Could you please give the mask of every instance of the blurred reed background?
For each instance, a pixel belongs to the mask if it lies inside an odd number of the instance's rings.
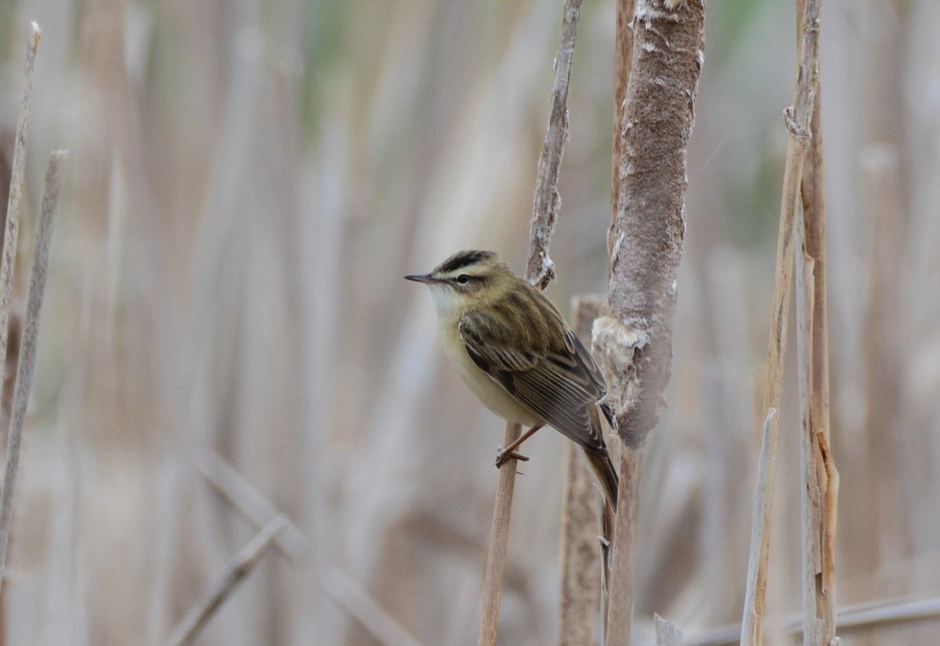
[[[474,644],[502,424],[467,392],[434,339],[434,313],[426,291],[400,280],[465,247],[493,248],[522,271],[538,153],[544,135],[561,13],[561,0],[296,0],[236,1],[0,0],[2,162],[9,164],[29,20],[41,24],[22,240],[31,241],[46,156],[55,147],[72,150],[45,309],[30,425],[24,444],[4,600],[4,644],[159,644],[257,530],[210,487],[198,468],[215,450],[308,537],[310,550],[292,561],[273,549],[205,630],[199,644],[375,644],[336,601],[339,573],[360,587],[423,644]],[[940,5],[934,0],[826,0],[823,12],[822,91],[827,183],[834,454],[842,476],[837,567],[840,605],[940,590],[940,140]],[[688,224],[667,409],[646,453],[636,614],[639,634],[648,635],[654,610],[690,630],[741,620],[777,220],[786,135],[781,112],[791,101],[795,62],[794,3],[769,0],[709,0],[706,55],[689,158]],[[570,139],[561,173],[562,212],[551,250],[560,275],[548,294],[566,313],[571,296],[605,289],[612,111],[613,0],[585,0],[572,78]],[[546,431],[531,439],[516,494],[500,629],[502,644],[551,644],[557,631],[561,499],[565,440]],[[800,608],[799,461],[795,361],[791,356],[784,402],[769,596],[773,644],[783,644],[781,620]],[[936,622],[843,634],[845,644],[930,643]],[[25,298],[26,262],[17,277],[20,308]]]

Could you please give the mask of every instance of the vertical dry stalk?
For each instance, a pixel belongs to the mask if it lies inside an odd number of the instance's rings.
[[[778,242],[764,402],[763,407],[769,423],[766,483],[759,495],[764,499],[755,501],[755,523],[759,525],[752,528],[752,539],[741,638],[741,646],[756,646],[762,643],[773,492],[778,425],[777,417],[768,415],[770,410],[779,409],[781,394],[793,257],[793,231],[799,201],[805,151],[811,136],[811,121],[814,111],[818,73],[819,15],[821,0],[808,0],[800,17],[800,55],[793,105],[785,110],[785,119],[790,135],[785,169]]]
[[[768,488],[772,489],[772,475],[775,447],[772,441],[773,429],[777,424],[777,409],[772,407],[768,411],[763,424],[752,518],[751,545],[748,564],[748,577],[744,608],[744,620],[740,626],[742,634],[747,628],[748,617],[755,623],[759,617],[761,624],[763,616],[763,597],[758,595],[756,591],[758,580],[750,574],[763,571],[766,581],[766,560],[761,564],[760,559],[763,554],[754,546],[762,545],[770,530],[769,521],[763,522],[770,517],[770,512],[766,507],[767,501],[772,499],[772,494],[768,496]],[[759,599],[761,604],[760,608],[756,607]]]
[[[830,407],[826,243],[826,224],[824,191],[823,138],[821,127],[821,90],[817,79],[811,124],[812,139],[805,157],[801,191],[804,229],[803,253],[813,261],[811,336],[811,387],[809,395],[809,407],[811,438],[818,447],[816,474],[823,500],[820,532],[822,536],[821,571],[816,581],[816,613],[820,623],[821,642],[828,645],[836,635],[835,542],[839,477],[830,451]],[[801,7],[801,13],[805,11],[805,2]]]
[[[558,646],[577,646],[583,644],[593,644],[600,602],[601,565],[597,524],[598,513],[596,495],[592,477],[577,447],[572,443],[567,443],[567,476],[565,486],[562,517],[562,574],[558,642]]]
[[[621,187],[620,168],[624,144],[625,131],[623,126],[628,84],[632,65],[634,37],[632,22],[635,11],[636,0],[617,0],[616,11],[614,65],[614,111],[611,186],[611,227],[617,220]],[[622,475],[618,485],[618,498],[621,502],[621,508],[627,508],[629,517],[635,519],[638,508],[638,492],[625,495],[623,489],[627,486]],[[623,533],[626,529],[631,546],[635,539],[636,531],[632,520],[630,527],[615,521],[614,530]],[[631,598],[620,604],[632,608],[632,585],[628,591]],[[620,555],[627,560],[626,568],[632,561],[633,555]],[[620,473],[624,475],[623,464],[621,462]],[[634,575],[629,574],[631,582]]]
[[[577,646],[594,643],[594,635],[600,600],[601,563],[596,530],[597,502],[592,477],[577,447],[572,443],[567,443],[567,471],[562,514],[562,575],[560,616],[558,646]],[[592,321],[598,316],[602,304],[600,300],[591,298],[575,298],[573,302],[573,329],[584,342],[588,343]]]
[[[502,581],[506,555],[517,460],[511,458],[500,468],[494,507],[494,515],[484,577],[483,601],[481,615],[481,621],[478,642],[479,646],[492,646],[496,642],[497,624],[502,588]],[[503,446],[508,446],[521,435],[521,425],[509,423],[506,428]]]
[[[608,301],[611,314],[595,322],[593,345],[600,357],[609,389],[608,400],[616,412],[618,431],[626,446],[621,458],[620,501],[614,534],[610,604],[607,621],[607,644],[628,644],[632,609],[638,482],[642,443],[658,419],[672,359],[672,325],[676,295],[676,281],[685,227],[685,204],[687,143],[694,120],[694,105],[704,48],[704,1],[639,0],[635,9],[632,58],[623,116],[614,137],[621,140],[615,187],[617,204],[616,215],[607,237],[610,257]]]
[[[613,125],[614,135],[612,151],[611,224],[616,220],[619,194],[619,173],[623,142],[623,119],[628,83],[632,62],[633,32],[631,24],[635,10],[635,0],[617,0],[614,63],[614,121]]]
[[[795,250],[796,257],[795,290],[797,298],[796,308],[800,413],[802,429],[801,438],[801,493],[803,612],[803,642],[805,646],[821,644],[822,622],[818,616],[817,577],[822,572],[822,497],[817,475],[817,447],[812,426],[810,401],[814,386],[812,376],[813,354],[814,260],[805,255],[802,217],[797,219]]]
[[[2,258],[0,258],[0,348],[7,348],[8,326],[11,307],[13,273],[18,241],[19,215],[25,169],[29,125],[30,121],[34,61],[41,33],[38,23],[32,22],[28,40],[22,93],[16,131],[10,184],[3,242]]]
[[[193,607],[174,630],[167,642],[170,646],[182,646],[193,643],[197,636],[228,597],[252,571],[267,549],[288,524],[287,517],[279,514],[274,518],[238,553],[224,576],[202,602]]]
[[[2,255],[0,255],[0,352],[6,357],[12,349],[7,344],[11,311],[12,283],[18,239],[20,204],[24,180],[29,125],[30,121],[34,63],[41,32],[37,23],[32,22],[28,39],[22,92],[15,136],[11,175],[9,179],[6,219],[2,235]],[[1,412],[0,417],[5,424],[1,428],[9,426],[12,406],[5,393],[0,405]],[[4,601],[5,595],[2,589],[3,561],[6,543],[4,538],[3,550],[0,554],[0,602]],[[0,612],[0,639],[6,642],[6,612]],[[6,449],[8,462],[10,457],[10,447],[8,442]]]
[[[58,209],[68,152],[59,150],[50,155],[45,175],[40,217],[37,232],[24,327],[10,422],[2,493],[0,493],[0,586],[2,586],[6,552],[9,535],[13,494],[18,465],[19,452],[36,359],[41,311],[48,274],[54,219]]]
[[[20,351],[20,340],[22,324],[18,312],[11,312],[8,321],[8,341],[6,345],[6,354],[3,365],[2,374],[2,388],[0,388],[0,428],[8,428],[13,398]]]
[[[566,0],[559,47],[555,62],[555,80],[552,94],[550,119],[539,162],[539,168],[530,227],[530,247],[527,263],[526,280],[542,289],[555,277],[554,267],[548,253],[551,235],[555,225],[560,204],[557,185],[559,171],[568,129],[567,99],[581,0]],[[517,461],[511,458],[500,468],[490,543],[484,579],[483,601],[478,642],[480,646],[491,646],[495,644],[511,509]],[[521,427],[516,424],[507,424],[503,446],[508,446],[521,435]]]
[[[540,156],[530,232],[530,245],[527,262],[526,279],[540,289],[544,289],[555,277],[554,265],[549,256],[550,237],[555,225],[561,200],[557,190],[559,171],[568,134],[568,118],[567,99],[577,30],[582,0],[566,0],[558,52],[555,61],[555,75],[548,128]]]
[[[801,189],[802,216],[800,233],[802,242],[796,249],[797,279],[803,283],[795,292],[799,295],[798,310],[804,309],[804,325],[799,325],[799,343],[808,350],[798,352],[803,363],[799,370],[800,375],[802,416],[804,421],[802,455],[812,463],[803,465],[804,503],[810,503],[812,516],[804,515],[804,521],[811,521],[811,526],[804,528],[804,540],[812,539],[812,543],[804,543],[804,548],[812,546],[815,571],[811,580],[805,579],[806,593],[814,598],[810,605],[804,598],[804,612],[814,611],[812,643],[828,645],[836,637],[835,591],[835,541],[838,476],[830,451],[830,428],[828,326],[826,279],[826,238],[823,153],[823,134],[821,130],[821,90],[817,78],[810,127],[813,136],[805,153]],[[807,2],[798,3],[798,26],[804,19]],[[804,566],[809,565],[809,560],[804,553]],[[808,639],[806,629],[804,625],[804,640]]]
[[[762,643],[763,622],[775,473],[775,466],[778,424],[776,416],[771,419],[768,411],[779,409],[782,390],[783,371],[793,260],[793,226],[796,206],[795,197],[798,190],[802,163],[803,145],[791,137],[784,179],[784,194],[779,227],[777,260],[771,318],[771,328],[763,409],[771,427],[768,439],[768,470],[766,486],[758,487],[760,500],[755,500],[755,515],[753,520],[758,526],[752,528],[751,555],[758,557],[749,561],[747,588],[741,638],[742,646],[755,646]]]
[[[632,620],[632,613],[635,594],[634,585],[636,562],[637,523],[639,508],[639,487],[643,457],[643,449],[634,449],[622,447],[619,469],[620,477],[618,485],[618,507],[615,519],[612,552],[605,643],[609,646],[629,645]]]
[[[820,462],[825,475],[825,485],[823,497],[823,514],[820,520],[822,537],[821,564],[821,572],[817,577],[816,584],[817,606],[816,611],[821,623],[820,633],[824,644],[828,645],[836,642],[836,625],[837,624],[835,574],[836,537],[838,510],[838,500],[840,479],[831,451],[829,439],[825,433],[813,430],[819,451],[816,472],[818,479],[820,472]]]

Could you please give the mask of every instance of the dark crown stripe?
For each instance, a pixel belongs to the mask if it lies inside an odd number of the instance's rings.
[[[493,259],[497,256],[493,251],[470,250],[456,253],[439,265],[434,273],[448,273],[474,265],[484,260]]]

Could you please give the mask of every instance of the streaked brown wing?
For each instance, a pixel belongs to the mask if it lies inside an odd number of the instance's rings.
[[[577,356],[582,366],[587,373],[598,391],[598,399],[602,398],[606,393],[606,383],[602,373],[590,353],[573,331],[569,329],[565,335],[566,342],[571,349]]]
[[[603,379],[592,359],[586,366],[582,353],[590,356],[574,335],[567,330],[558,330],[566,337],[548,348],[523,351],[508,346],[506,341],[512,337],[511,331],[496,316],[472,311],[461,320],[458,327],[463,344],[474,363],[484,371],[518,401],[571,440],[593,451],[606,454],[606,446],[591,417],[591,408],[604,394]]]

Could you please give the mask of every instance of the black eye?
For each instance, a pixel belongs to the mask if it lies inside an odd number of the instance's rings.
[[[470,276],[466,274],[461,274],[456,278],[456,282],[459,284],[464,285],[468,284],[470,281]]]

